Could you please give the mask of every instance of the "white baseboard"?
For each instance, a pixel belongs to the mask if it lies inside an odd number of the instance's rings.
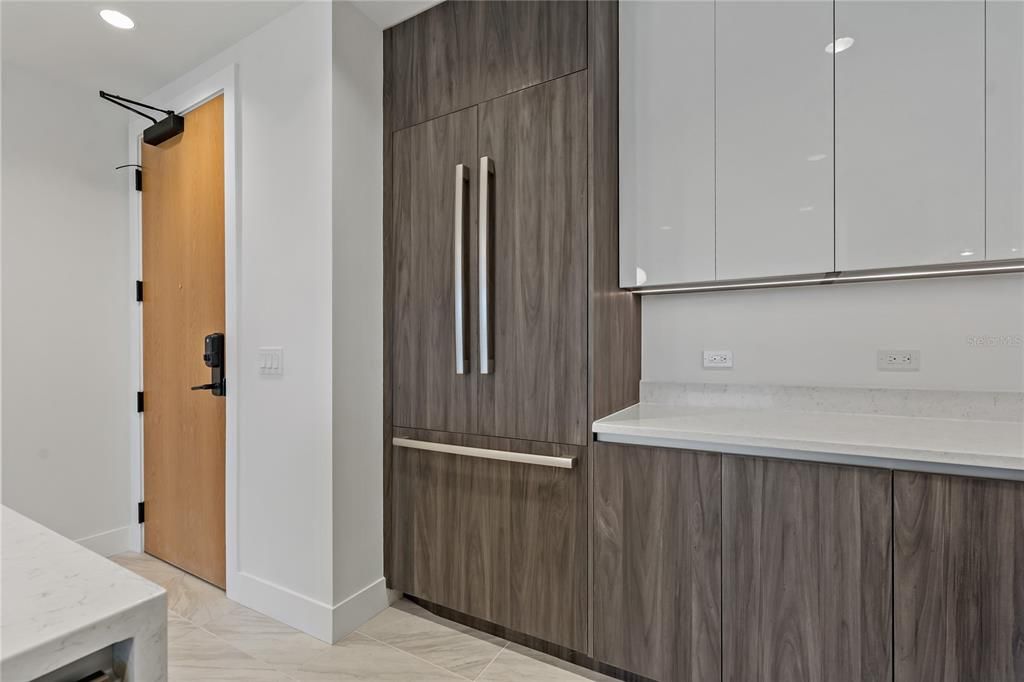
[[[133,551],[132,526],[125,526],[75,540],[81,545],[103,556],[107,557],[124,552]]]
[[[382,577],[335,605],[333,609],[333,638],[336,642],[346,636],[389,606],[389,599],[384,577]]]
[[[228,594],[229,598],[310,635],[331,644],[351,632],[388,606],[385,582],[383,577],[342,601],[333,607],[284,587],[240,571],[235,576]]]
[[[328,643],[333,643],[333,623],[331,606],[271,582],[243,572],[238,572],[231,583],[227,596],[237,602]]]

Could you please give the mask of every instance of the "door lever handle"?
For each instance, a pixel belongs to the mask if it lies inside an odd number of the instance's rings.
[[[200,390],[212,390],[221,386],[217,383],[210,383],[191,387],[191,390],[195,391]]]

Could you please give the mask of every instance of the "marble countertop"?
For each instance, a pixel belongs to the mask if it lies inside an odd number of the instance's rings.
[[[593,423],[593,430],[600,441],[723,452],[734,454],[786,458],[910,470],[1024,480],[1024,422],[835,412],[792,409],[681,405],[642,402]]]
[[[6,507],[0,507],[2,530],[0,557],[2,604],[0,608],[0,677],[6,682],[30,680],[107,647],[113,646],[115,666],[126,681],[166,681],[166,593],[163,589],[95,553]]]

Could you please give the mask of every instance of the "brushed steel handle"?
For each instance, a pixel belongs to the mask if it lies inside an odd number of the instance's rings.
[[[468,281],[466,265],[468,261],[465,236],[465,222],[468,212],[468,194],[466,190],[470,179],[469,172],[466,166],[460,163],[455,167],[454,224],[454,311],[455,333],[455,374],[466,374],[468,365],[468,347],[465,342],[468,317],[465,315],[466,293]]]
[[[491,255],[493,248],[492,201],[494,173],[494,162],[487,156],[482,156],[480,162],[478,241],[479,293],[479,316],[480,374],[492,374],[494,364],[493,343],[493,321],[491,315],[491,305],[493,294],[493,266]]]
[[[574,468],[576,457],[547,456],[454,445],[410,439],[398,437],[394,437],[392,442],[395,446],[412,449],[444,453],[464,456],[559,468],[570,469]]]

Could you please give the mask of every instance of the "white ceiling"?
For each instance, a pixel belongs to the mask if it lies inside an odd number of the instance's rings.
[[[0,49],[4,63],[11,62],[50,79],[98,90],[102,88],[129,97],[142,97],[175,79],[269,22],[295,5],[294,1],[266,0],[224,0],[135,2],[96,0],[71,1],[3,0],[0,4]],[[97,13],[104,8],[118,9],[131,17],[136,24],[133,30],[118,30],[101,20]]]

